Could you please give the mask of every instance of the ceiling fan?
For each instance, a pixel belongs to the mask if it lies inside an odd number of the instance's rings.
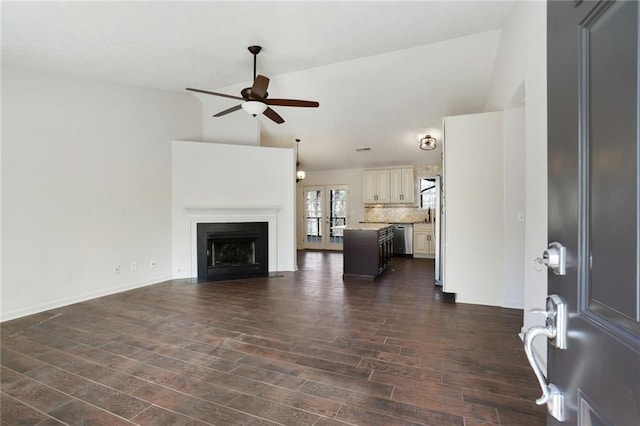
[[[258,114],[262,113],[273,121],[279,124],[284,123],[284,119],[269,106],[308,107],[318,107],[319,103],[315,101],[300,100],[292,99],[269,99],[267,90],[270,79],[262,75],[256,75],[256,59],[258,54],[262,48],[261,46],[249,46],[248,49],[253,56],[254,60],[253,67],[253,86],[241,90],[241,97],[232,95],[191,88],[186,88],[186,90],[244,101],[243,103],[227,109],[216,114],[212,117],[219,117],[241,109],[244,109],[255,117]]]

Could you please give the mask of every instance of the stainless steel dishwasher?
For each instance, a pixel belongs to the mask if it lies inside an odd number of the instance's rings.
[[[393,224],[393,242],[394,256],[413,256],[413,224]]]

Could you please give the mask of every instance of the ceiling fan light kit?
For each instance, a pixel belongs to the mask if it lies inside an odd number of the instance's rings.
[[[268,105],[294,107],[307,107],[314,108],[319,106],[319,102],[293,99],[268,99],[268,94],[267,90],[269,83],[269,78],[262,75],[256,75],[257,54],[262,50],[262,46],[249,46],[248,49],[253,56],[253,83],[251,87],[245,88],[241,91],[241,96],[235,96],[226,94],[191,88],[185,90],[244,101],[242,104],[229,108],[214,115],[213,117],[219,117],[241,109],[243,109],[255,117],[260,114],[264,114],[268,118],[278,124],[284,123],[284,119]]]
[[[267,109],[267,105],[261,102],[257,101],[247,101],[242,104],[241,103],[242,110],[243,109],[250,114],[255,117],[260,114],[261,114]]]
[[[421,150],[430,151],[435,149],[436,147],[436,138],[433,137],[429,135],[426,135],[426,136],[420,139],[420,144],[419,146]]]

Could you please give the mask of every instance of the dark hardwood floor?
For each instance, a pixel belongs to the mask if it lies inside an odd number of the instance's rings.
[[[342,253],[300,252],[299,271],[269,278],[198,284],[175,280],[2,323],[1,417],[3,425],[110,425],[131,424],[154,425],[254,424],[323,425],[545,425],[545,409],[534,404],[540,393],[517,336],[521,325],[522,310],[444,303],[433,282],[433,260],[396,258],[393,267],[375,281],[342,279]]]

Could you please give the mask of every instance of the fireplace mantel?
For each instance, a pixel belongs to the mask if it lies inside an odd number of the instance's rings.
[[[189,253],[190,277],[194,278],[198,276],[197,261],[197,223],[204,223],[245,222],[268,222],[269,258],[269,272],[276,272],[277,268],[277,216],[278,212],[281,208],[277,206],[257,206],[253,207],[241,206],[233,207],[226,206],[222,207],[193,207],[185,208],[189,230]]]

